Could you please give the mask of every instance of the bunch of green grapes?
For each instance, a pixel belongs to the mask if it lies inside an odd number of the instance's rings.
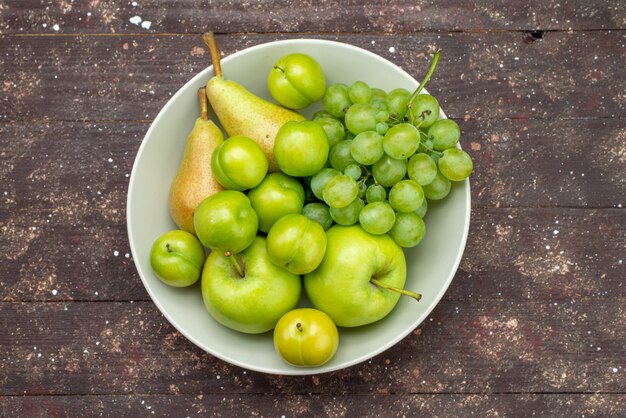
[[[386,92],[358,80],[350,86],[338,83],[329,86],[323,98],[324,109],[316,113],[312,119],[324,128],[331,146],[327,167],[310,178],[310,190],[314,201],[305,207],[304,214],[321,223],[326,229],[334,222],[341,225],[352,225],[358,222],[368,232],[374,234],[390,234],[397,244],[403,247],[412,247],[418,245],[425,233],[423,218],[427,211],[429,200],[442,200],[449,194],[452,182],[464,181],[474,169],[471,157],[457,146],[460,136],[459,126],[451,119],[439,119],[440,107],[436,97],[419,93],[434,71],[439,57],[437,53],[425,78],[418,89],[412,93],[402,87]]]

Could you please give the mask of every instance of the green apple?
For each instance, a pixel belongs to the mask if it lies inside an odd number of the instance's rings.
[[[281,126],[276,135],[273,150],[276,161],[281,171],[291,176],[300,177],[312,176],[321,170],[326,163],[329,153],[329,142],[325,131],[318,123],[310,121],[290,121]]]
[[[267,253],[265,238],[257,236],[253,243],[240,254],[227,256],[223,252],[213,251],[206,260],[202,274],[202,294],[205,307],[213,318],[222,325],[241,332],[255,334],[266,332],[274,328],[278,320],[287,312],[295,308],[300,298],[302,285],[300,276],[289,272],[273,264]]]
[[[155,241],[151,249],[150,258],[151,267],[159,279],[170,286],[179,287],[185,287],[194,284],[200,277],[203,265],[206,257],[204,248],[198,239],[192,234],[186,231],[180,230],[173,230],[165,233],[158,237]]]
[[[301,213],[305,199],[305,194],[303,186],[298,180],[283,173],[270,173],[265,178],[256,188],[250,190],[248,194],[252,207],[257,213],[259,220],[259,230],[263,232],[267,233],[276,220],[287,214],[294,213]]]
[[[406,279],[406,261],[402,249],[387,235],[371,235],[358,225],[346,226],[335,225],[327,231],[327,249],[324,259],[318,268],[304,277],[305,290],[314,308],[321,310],[328,314],[337,326],[354,327],[376,322],[390,313],[396,305],[401,293],[409,295],[419,299],[419,295],[402,289]]]
[[[292,109],[301,109],[316,101],[321,100],[324,95],[326,88],[326,83],[322,68],[311,56],[300,53],[292,53],[281,58],[277,61],[269,75],[268,80],[268,87],[272,96],[277,102],[286,107]]]
[[[193,219],[196,234],[204,246],[213,250],[226,251],[237,253],[245,249],[253,242],[258,230],[259,219],[247,196],[240,191],[224,190],[205,198],[196,208]]]
[[[338,346],[339,338],[337,327],[329,316],[323,312],[312,308],[301,308],[292,310],[281,317],[277,324],[273,335],[274,345],[277,352],[287,363],[298,366],[306,366],[313,367],[322,365],[329,361],[335,354]]]
[[[327,242],[324,228],[318,223],[301,214],[288,214],[276,221],[269,231],[267,238],[267,248],[268,254],[274,263],[295,274],[305,274],[314,270],[321,262],[324,256]]]

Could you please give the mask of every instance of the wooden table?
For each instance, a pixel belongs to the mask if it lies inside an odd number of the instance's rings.
[[[0,258],[0,416],[366,416],[624,416],[626,401],[625,245],[626,241],[625,183],[626,11],[621,1],[407,1],[334,2],[154,0],[120,1],[0,0],[0,149],[0,223],[3,249]],[[473,156],[476,170],[471,179],[473,206],[469,240],[461,266],[448,292],[427,321],[397,345],[377,357],[343,371],[307,377],[273,376],[247,371],[214,358],[185,339],[162,316],[148,296],[136,272],[127,240],[125,206],[129,174],[139,145],[153,118],[174,92],[209,63],[200,33],[215,30],[224,55],[271,40],[308,37],[336,40],[372,50],[420,79],[434,50],[443,48],[442,60],[428,88],[463,129],[462,144]]]

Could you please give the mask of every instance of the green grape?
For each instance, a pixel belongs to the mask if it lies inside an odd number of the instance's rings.
[[[313,120],[317,123],[323,128],[327,136],[329,145],[331,148],[339,142],[344,139],[345,134],[345,130],[342,122],[332,116],[324,117],[319,117]]]
[[[437,166],[433,159],[428,155],[423,153],[419,153],[412,156],[408,161],[407,174],[410,179],[415,181],[423,187],[433,181],[437,173]]]
[[[389,92],[387,96],[387,102],[390,113],[390,117],[396,121],[401,121],[406,113],[408,100],[410,99],[411,93],[407,90],[403,88],[398,88]]]
[[[311,178],[310,184],[310,188],[315,196],[316,197],[321,200],[323,200],[323,192],[324,188],[329,181],[334,177],[343,173],[339,172],[341,171],[331,168],[323,168]]]
[[[323,190],[323,199],[326,204],[332,208],[342,208],[350,204],[358,195],[358,185],[356,181],[347,175],[341,174],[332,178],[326,185]]]
[[[383,147],[386,154],[391,157],[397,159],[401,159],[408,158],[416,152],[420,142],[419,131],[412,125],[408,123],[400,123],[390,128],[385,135],[383,139]]]
[[[387,96],[387,93],[383,90],[379,88],[371,88],[373,98],[380,98],[385,100]]]
[[[352,141],[351,146],[351,154],[353,159],[360,164],[365,165],[371,165],[378,161],[384,155],[383,144],[383,137],[374,131],[367,131],[358,134]]]
[[[389,129],[389,125],[385,122],[384,121],[382,122],[377,123],[376,128],[376,132],[381,135],[385,135],[386,133]]]
[[[329,155],[329,162],[331,167],[343,172],[348,165],[356,163],[351,154],[351,148],[352,140],[344,140],[341,141],[331,148]]]
[[[325,230],[329,229],[333,222],[333,220],[330,214],[329,207],[323,203],[318,202],[316,203],[310,203],[304,206],[301,214],[312,220],[319,223]]]
[[[368,203],[361,211],[359,217],[359,222],[364,230],[372,234],[378,235],[386,233],[391,230],[395,222],[396,216],[392,207],[387,202],[376,202],[372,203]]]
[[[347,175],[355,180],[357,180],[361,177],[362,173],[361,167],[357,164],[350,164],[345,168],[343,174]]]
[[[342,118],[345,116],[345,112],[352,104],[352,103],[349,97],[348,88],[345,84],[337,83],[329,86],[327,89],[323,98],[323,105],[325,110],[335,117]]]
[[[408,163],[406,159],[398,160],[385,155],[372,166],[372,174],[378,183],[385,187],[390,187],[399,181],[403,179],[406,173]]]
[[[454,148],[459,140],[461,132],[459,126],[454,120],[448,119],[440,119],[433,123],[428,129],[428,134],[432,139],[432,145],[431,147],[438,151],[442,151],[446,149]]]
[[[419,94],[411,103],[411,113],[413,116],[413,123],[421,128],[426,128],[432,125],[436,121],[439,119],[440,107],[438,102],[434,96],[426,94]]]
[[[351,131],[346,131],[344,138],[344,140],[353,140],[356,135],[350,132]]]
[[[437,152],[432,152],[428,154],[431,159],[436,163],[437,163],[439,159],[441,154]]]
[[[366,189],[367,191],[368,186],[365,180],[363,179],[362,179],[358,181],[358,185],[359,189],[358,196],[360,198],[365,198],[366,194]]]
[[[354,103],[367,103],[371,100],[372,96],[372,92],[370,87],[365,83],[361,81],[355,81],[349,88],[349,94],[350,100]]]
[[[432,182],[427,185],[423,187],[425,197],[431,200],[440,200],[446,197],[449,193],[451,189],[451,181],[444,176],[438,171],[436,176]]]
[[[310,120],[315,121],[320,118],[331,118],[335,119],[335,117],[331,115],[328,111],[324,110],[320,110],[316,112],[315,112]]]
[[[376,119],[376,110],[371,105],[362,103],[356,103],[348,109],[345,115],[345,124],[349,131],[356,135],[365,131],[374,130],[377,122]]]
[[[432,152],[433,148],[433,142],[431,139],[427,139],[420,143],[420,149],[424,149],[425,152]]]
[[[373,184],[368,186],[366,192],[366,199],[368,203],[380,202],[384,202],[386,199],[386,189],[379,184]]]
[[[471,173],[473,169],[473,163],[471,157],[463,150],[456,148],[452,148],[444,151],[443,154],[439,159],[437,164],[440,172],[448,179],[454,181],[461,181],[467,178]]]
[[[340,225],[347,226],[355,224],[359,221],[359,215],[361,211],[365,205],[361,199],[357,197],[351,203],[346,206],[342,208],[330,208],[329,211],[330,215],[335,222]]]
[[[378,98],[374,98],[370,101],[370,105],[376,110],[376,122],[386,122],[389,118],[390,115],[389,110],[387,103],[384,99]]]
[[[420,207],[416,212],[416,213],[419,217],[423,219],[426,214],[428,210],[428,200],[425,198],[424,198]]]
[[[396,211],[405,213],[414,212],[419,209],[424,199],[424,193],[421,186],[416,182],[412,180],[401,180],[390,189],[389,196],[389,203]]]
[[[390,234],[394,241],[401,247],[409,248],[417,246],[425,235],[425,225],[422,219],[415,213],[411,212],[412,213],[398,213],[396,216],[396,220],[390,232]]]

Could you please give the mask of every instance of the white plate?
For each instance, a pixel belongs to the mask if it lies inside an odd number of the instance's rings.
[[[424,295],[420,302],[404,296],[390,315],[377,323],[357,328],[340,328],[339,350],[331,361],[318,368],[299,368],[288,365],[274,351],[271,332],[259,335],[242,334],[224,327],[213,320],[205,310],[199,284],[185,289],[173,288],[162,283],[151,270],[149,256],[152,243],[161,234],[176,227],[169,215],[168,206],[169,186],[179,165],[187,137],[198,115],[197,92],[213,74],[211,66],[187,82],[169,101],[159,113],[150,127],[139,149],[130,178],[127,205],[127,226],[132,255],[140,276],[152,300],[172,325],[196,345],[222,360],[247,369],[268,373],[292,375],[317,374],[341,369],[364,361],[388,349],[413,331],[427,316],[440,300],[454,277],[464,251],[470,220],[470,189],[468,180],[453,185],[450,195],[441,202],[429,202],[429,209],[425,219],[427,231],[422,243],[417,248],[406,250],[408,273],[406,288]],[[368,51],[346,44],[323,40],[300,39],[273,42],[252,47],[221,60],[225,77],[237,81],[259,96],[272,100],[267,87],[267,77],[274,62],[288,53],[299,52],[311,55],[321,64],[328,83],[341,82],[348,84],[360,80],[387,91],[401,86],[413,92],[419,83],[396,65]],[[308,117],[322,107],[318,105],[301,112]],[[428,70],[424,61],[420,74]]]

